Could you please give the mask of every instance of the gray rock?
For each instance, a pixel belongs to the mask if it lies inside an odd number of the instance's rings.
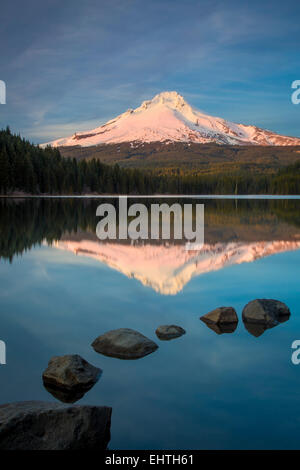
[[[200,317],[201,320],[208,325],[213,324],[219,325],[230,324],[237,324],[238,322],[238,318],[235,309],[231,307],[219,307]]]
[[[177,338],[185,334],[186,332],[182,327],[175,325],[161,325],[163,326],[159,326],[156,330],[156,333],[157,337],[161,340],[169,340]]]
[[[110,439],[111,407],[67,405],[37,401],[27,401],[5,404],[0,406],[0,450],[105,450]]]
[[[56,356],[51,358],[46,369],[43,374],[43,380],[45,388],[51,393],[58,398],[59,395],[67,397],[61,401],[72,402],[76,401],[83,396],[85,392],[89,390],[98,380],[102,372],[101,369],[95,367],[78,355],[67,355],[63,356]],[[56,390],[59,393],[55,393]]]
[[[289,319],[290,315],[290,311],[288,307],[283,303],[279,301],[271,299],[257,299],[248,303],[244,308],[242,314],[243,321],[246,323],[252,323],[264,325],[266,327],[270,328]]]
[[[92,344],[95,351],[104,355],[122,359],[139,359],[155,351],[159,346],[151,340],[140,333],[134,330],[126,328],[119,328],[121,329],[112,330],[96,338]]]

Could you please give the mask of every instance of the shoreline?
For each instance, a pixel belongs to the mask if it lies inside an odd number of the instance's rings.
[[[90,199],[94,198],[97,199],[110,198],[115,199],[120,197],[124,197],[136,199],[158,199],[156,198],[165,199],[193,199],[191,198],[200,199],[268,199],[281,199],[300,200],[300,195],[257,195],[253,194],[245,195],[198,195],[183,195],[179,194],[167,195],[163,194],[151,195],[134,195],[116,194],[98,195],[92,194],[76,195],[72,194],[68,195],[41,195],[17,194],[15,195],[0,195],[0,198],[9,199],[43,199],[41,198],[50,199],[68,199],[72,198],[81,199]]]

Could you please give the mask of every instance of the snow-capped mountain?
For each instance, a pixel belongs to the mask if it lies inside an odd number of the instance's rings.
[[[80,146],[85,147],[102,144],[110,144],[126,142],[182,142],[205,143],[214,142],[219,144],[250,145],[300,145],[300,138],[284,136],[250,125],[237,124],[218,117],[210,116],[193,108],[176,91],[158,93],[152,100],[144,101],[137,109],[130,109],[101,126],[89,131],[76,133],[69,137],[59,139],[44,145],[61,146]]]
[[[83,239],[78,241],[72,240],[57,241],[54,246],[59,249],[70,251],[77,255],[92,258],[129,277],[139,281],[145,286],[150,287],[157,292],[164,295],[174,295],[180,292],[193,277],[210,272],[215,271],[237,264],[254,261],[261,258],[283,252],[300,249],[300,241],[287,241],[283,240],[273,241],[264,241],[248,243],[244,242],[236,242],[209,244],[205,244],[200,251],[186,251],[184,245],[130,245],[114,243],[101,243],[97,241]]]

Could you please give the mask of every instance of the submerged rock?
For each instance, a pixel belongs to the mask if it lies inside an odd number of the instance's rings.
[[[156,329],[156,333],[157,337],[161,340],[169,340],[177,338],[185,334],[186,332],[182,327],[175,325],[161,325]]]
[[[92,344],[95,351],[104,355],[121,359],[139,359],[153,352],[158,349],[158,345],[154,342],[140,333],[134,330],[126,328],[119,328],[121,329],[112,330],[96,338]]]
[[[43,384],[46,390],[55,398],[63,403],[74,403],[81,399],[85,394],[88,390],[81,390],[77,389],[73,391],[66,389],[54,387],[48,384],[44,381]]]
[[[210,323],[203,320],[207,327],[208,327],[212,330],[217,334],[220,335],[226,333],[233,333],[236,329],[238,324],[237,322],[233,323]]]
[[[253,323],[265,325],[267,327],[271,327],[283,322],[289,319],[290,315],[290,311],[288,307],[282,302],[276,300],[270,299],[255,299],[247,304],[244,308],[242,314],[243,321],[246,323]]]
[[[269,327],[261,323],[258,323],[244,322],[244,325],[246,329],[251,335],[255,337],[259,337],[267,330],[277,325],[269,326]]]
[[[0,405],[0,450],[106,450],[110,438],[111,408],[102,406],[70,406],[57,403],[51,403],[39,401],[25,401]]]
[[[63,356],[56,356],[50,359],[47,369],[43,372],[43,382],[46,389],[56,398],[67,403],[73,403],[81,398],[98,380],[102,372],[102,370],[92,365],[78,355],[67,355]]]

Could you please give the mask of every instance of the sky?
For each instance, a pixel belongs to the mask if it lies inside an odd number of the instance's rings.
[[[58,0],[12,0],[1,4],[0,53],[0,79],[6,82],[6,104],[0,104],[0,128],[10,124],[11,129],[38,144],[96,127],[130,108],[134,108],[161,91],[176,90],[193,106],[209,114],[245,124],[253,124],[285,135],[300,136],[300,106],[291,103],[292,82],[300,78],[300,4],[298,0],[274,1],[198,0]]]

